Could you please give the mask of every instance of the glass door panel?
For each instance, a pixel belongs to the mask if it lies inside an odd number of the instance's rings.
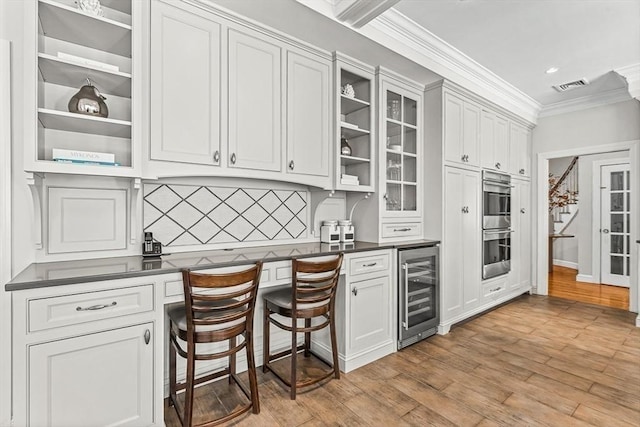
[[[629,286],[630,262],[630,191],[629,164],[601,166],[601,186],[603,190],[601,201],[601,283],[622,286]]]

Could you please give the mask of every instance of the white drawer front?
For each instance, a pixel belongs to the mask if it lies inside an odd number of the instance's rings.
[[[418,238],[422,237],[422,225],[419,221],[414,223],[388,223],[382,224],[382,238],[392,238],[413,237]]]
[[[499,297],[505,293],[507,289],[507,279],[498,279],[500,280],[495,280],[488,283],[483,284],[483,297],[489,299],[495,299]]]
[[[35,299],[28,301],[28,331],[32,332],[78,324],[149,311],[153,310],[153,284],[141,286],[75,294],[49,298]]]
[[[379,253],[374,255],[370,254],[362,256],[350,258],[349,263],[349,275],[354,276],[381,271],[388,272],[390,267],[390,257],[389,253]]]

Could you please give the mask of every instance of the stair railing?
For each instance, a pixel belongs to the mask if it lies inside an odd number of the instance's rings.
[[[576,204],[578,199],[578,157],[575,156],[559,179],[552,174],[549,175],[549,212],[554,222],[563,222],[561,218],[561,214],[570,214],[569,205]]]

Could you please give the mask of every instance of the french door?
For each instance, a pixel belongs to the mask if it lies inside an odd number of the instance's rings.
[[[601,222],[600,226],[601,244],[601,283],[620,286],[629,287],[630,261],[630,220],[631,216],[630,207],[630,166],[626,164],[606,165],[601,166]]]

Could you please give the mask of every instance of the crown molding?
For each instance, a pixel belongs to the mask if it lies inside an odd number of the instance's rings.
[[[614,70],[617,73],[621,76],[626,79],[630,96],[640,101],[640,63],[619,68]]]
[[[551,104],[545,105],[540,112],[539,118],[547,117],[587,109],[630,100],[630,92],[625,88],[620,88],[592,95],[585,96]]]
[[[362,28],[353,30],[449,80],[450,80],[534,124],[541,108],[541,104],[452,46],[430,32],[403,14],[391,8]],[[346,26],[346,24],[336,19],[330,0],[296,0],[300,3]]]

